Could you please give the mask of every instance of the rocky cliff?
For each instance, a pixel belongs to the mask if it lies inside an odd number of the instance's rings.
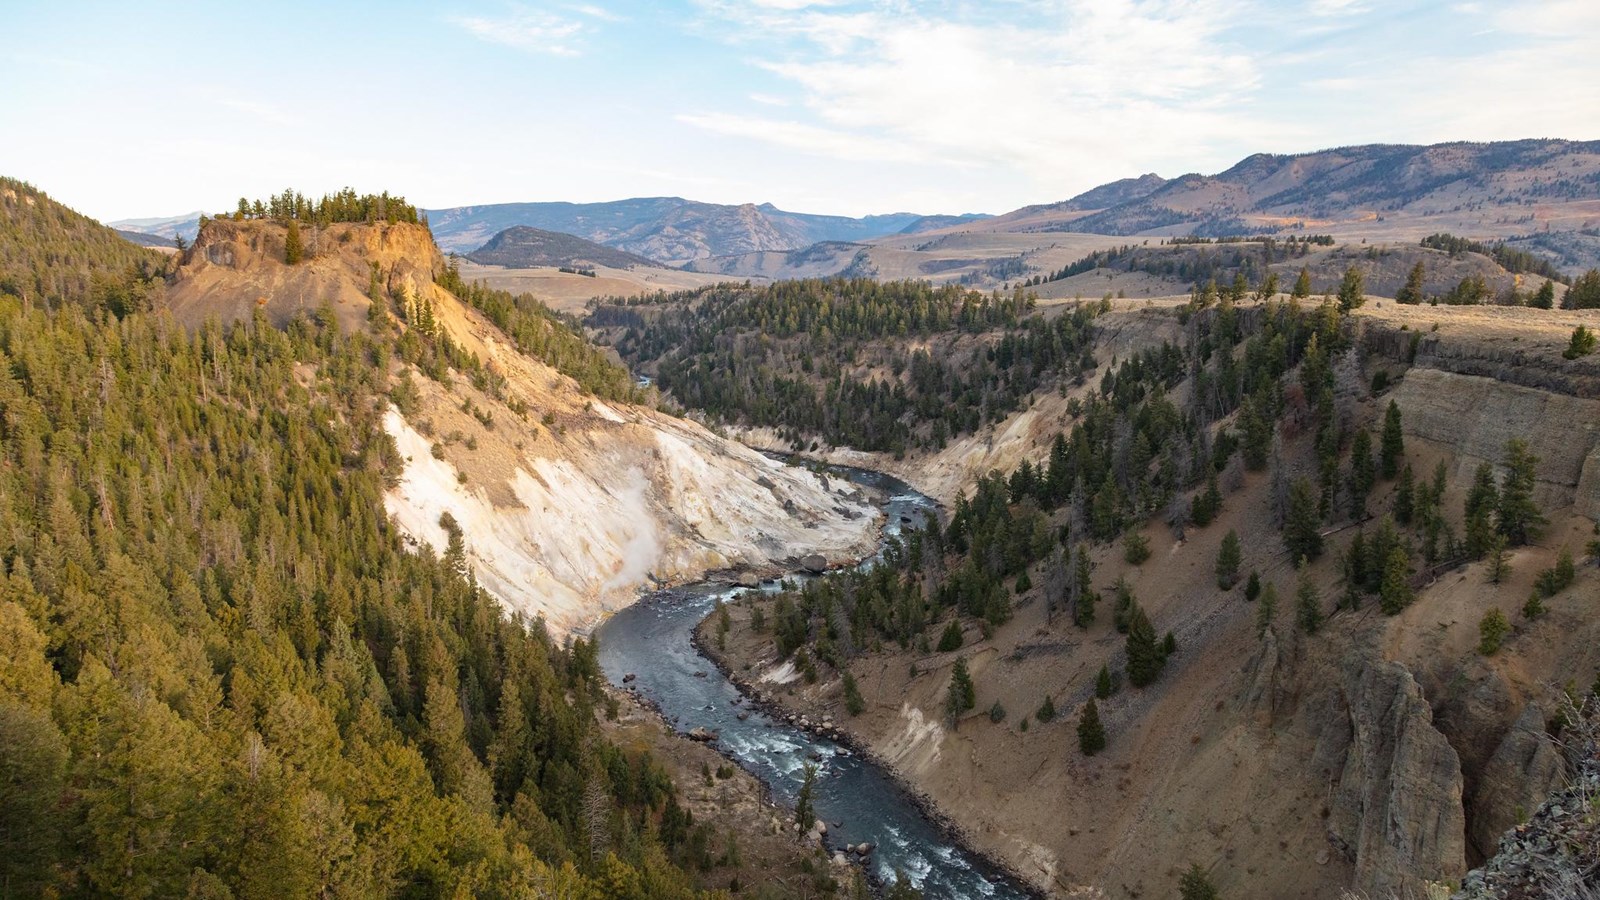
[[[227,322],[262,314],[279,326],[298,315],[330,310],[349,331],[369,328],[370,293],[427,302],[440,331],[479,360],[494,378],[433,380],[397,361],[390,365],[395,380],[410,385],[404,411],[392,406],[384,421],[406,465],[386,504],[399,525],[419,543],[443,554],[458,527],[468,563],[482,584],[510,608],[545,619],[558,633],[582,627],[653,585],[696,579],[708,571],[731,568],[775,569],[801,554],[821,553],[833,560],[862,555],[875,543],[875,515],[859,494],[800,467],[784,465],[694,424],[644,407],[600,401],[546,363],[519,352],[497,327],[432,280],[445,263],[426,228],[414,225],[335,224],[320,231],[301,230],[308,258],[293,267],[283,262],[284,227],[271,222],[212,220],[185,254],[165,301],[178,317],[194,326],[213,316]]]

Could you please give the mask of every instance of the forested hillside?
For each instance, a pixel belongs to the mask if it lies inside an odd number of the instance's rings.
[[[133,301],[129,293],[142,297],[151,279],[164,267],[164,255],[127,241],[111,229],[56,202],[27,183],[15,179],[0,177],[0,294],[10,294],[31,303],[46,304],[83,299],[91,295],[117,308]],[[126,277],[136,270],[142,277],[136,280]]]
[[[507,616],[468,572],[458,529],[443,555],[407,543],[385,513],[383,495],[402,464],[382,424],[392,360],[407,353],[390,329],[346,333],[332,315],[300,316],[278,330],[262,314],[225,326],[213,320],[190,331],[166,315],[118,305],[94,290],[47,309],[8,290],[0,298],[0,640],[0,892],[7,896],[531,896],[690,897],[695,891],[676,863],[693,828],[666,775],[646,756],[616,749],[598,733],[594,712],[603,695],[592,647],[557,648],[538,623]],[[70,258],[100,262],[93,250],[73,248]]]
[[[1085,354],[1092,341],[1094,310],[1088,307],[1050,317],[1034,314],[1032,298],[1020,292],[1005,296],[912,282],[835,279],[782,282],[766,287],[717,286],[694,292],[597,305],[586,324],[607,336],[631,366],[655,373],[660,387],[679,403],[725,422],[774,428],[797,448],[818,439],[834,445],[901,453],[916,447],[943,447],[947,441],[998,420],[1034,392],[1050,390],[1094,363]]]

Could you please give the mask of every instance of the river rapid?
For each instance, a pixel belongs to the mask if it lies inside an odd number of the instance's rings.
[[[778,801],[793,806],[808,763],[818,767],[813,799],[818,818],[828,824],[827,843],[832,848],[868,843],[875,847],[868,864],[878,880],[891,884],[899,870],[931,900],[983,898],[1022,900],[1033,895],[957,844],[924,814],[912,796],[878,765],[835,742],[783,722],[750,705],[733,684],[693,644],[693,631],[719,598],[727,601],[745,590],[714,581],[658,592],[615,614],[598,628],[601,667],[612,684],[630,686],[657,708],[681,734],[699,728],[719,733],[714,746],[763,781]],[[832,467],[829,473],[882,493],[885,516],[884,542],[899,535],[906,519],[919,525],[937,504],[893,477],[867,470]],[[758,590],[775,591],[779,587],[769,582]],[[790,814],[778,813],[787,824]]]

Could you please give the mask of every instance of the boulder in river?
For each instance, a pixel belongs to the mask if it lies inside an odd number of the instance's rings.
[[[696,727],[688,732],[687,736],[692,740],[699,742],[706,743],[715,741],[720,737],[719,732],[701,727]]]
[[[750,588],[755,588],[759,586],[760,580],[756,574],[752,572],[741,572],[735,577],[735,582],[739,587]]]
[[[820,554],[813,553],[802,557],[799,561],[801,567],[807,571],[815,574],[819,574],[827,570],[828,562],[826,557]]]

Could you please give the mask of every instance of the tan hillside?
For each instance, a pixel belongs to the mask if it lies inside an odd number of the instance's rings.
[[[396,360],[390,371],[416,388],[405,413],[391,407],[386,425],[408,465],[388,499],[389,512],[409,535],[443,553],[448,539],[440,517],[447,512],[461,527],[469,562],[480,582],[510,608],[545,618],[557,632],[582,627],[654,584],[692,580],[711,570],[744,567],[766,569],[811,552],[842,559],[863,554],[874,543],[874,517],[858,496],[801,468],[786,466],[686,421],[644,407],[600,401],[549,365],[518,352],[492,323],[432,281],[444,262],[426,229],[416,225],[334,225],[305,240],[309,258],[294,267],[283,263],[284,227],[267,222],[213,220],[185,255],[166,301],[178,318],[196,325],[211,316],[234,321],[261,311],[275,324],[328,306],[346,329],[367,329],[374,264],[383,297],[407,296],[431,304],[441,331],[505,381],[497,396],[458,373],[441,383]]]
[[[929,654],[893,646],[856,658],[850,666],[868,705],[860,717],[847,716],[838,677],[807,686],[776,661],[771,633],[752,634],[747,603],[735,604],[728,662],[777,702],[844,726],[959,824],[975,845],[996,855],[1051,896],[1175,896],[1178,875],[1193,862],[1211,870],[1223,896],[1249,898],[1419,895],[1427,882],[1455,883],[1562,779],[1559,750],[1543,733],[1563,684],[1587,685],[1600,667],[1600,570],[1584,556],[1600,514],[1600,357],[1564,361],[1559,352],[1577,322],[1600,328],[1600,313],[1476,307],[1409,307],[1374,298],[1355,315],[1359,348],[1337,363],[1354,420],[1375,431],[1391,398],[1402,410],[1407,462],[1424,477],[1443,462],[1448,480],[1441,507],[1458,530],[1466,487],[1480,461],[1498,465],[1508,437],[1524,438],[1540,458],[1536,496],[1550,521],[1536,544],[1513,551],[1507,581],[1491,585],[1483,561],[1416,578],[1417,600],[1399,616],[1384,616],[1370,597],[1360,610],[1334,612],[1318,635],[1301,635],[1294,625],[1296,578],[1271,515],[1272,476],[1232,469],[1224,475],[1224,511],[1215,523],[1179,532],[1155,520],[1141,527],[1154,555],[1139,567],[1125,563],[1120,543],[1094,549],[1094,586],[1108,599],[1112,583],[1125,576],[1160,633],[1172,630],[1179,650],[1156,685],[1123,690],[1099,705],[1111,743],[1101,756],[1081,756],[1074,727],[1101,665],[1119,666],[1124,646],[1103,598],[1097,623],[1086,631],[1046,614],[1039,587],[1016,599],[1016,615],[987,638],[970,624],[960,651]],[[1011,470],[1023,457],[1041,461],[1056,430],[1070,423],[1065,399],[1049,395],[1005,422],[936,453],[905,458],[838,452],[838,457],[889,469],[947,500],[987,469]],[[1101,319],[1100,361],[1176,335],[1175,300],[1121,302]],[[1274,626],[1258,639],[1256,605],[1215,586],[1213,568],[1221,538],[1232,528],[1242,537],[1245,572],[1255,569],[1281,596]],[[1577,582],[1547,602],[1549,613],[1531,622],[1519,612],[1538,575],[1566,548],[1579,560]],[[1310,569],[1326,610],[1342,592],[1337,561],[1356,529],[1329,527],[1328,552]],[[977,705],[953,730],[942,718],[951,666],[964,657],[977,687]],[[1499,655],[1478,655],[1478,620],[1493,606],[1516,625]],[[1285,462],[1292,473],[1315,465],[1309,434],[1287,442]],[[1059,713],[1054,722],[1020,726],[1048,695]],[[1381,481],[1368,507],[1388,511],[1395,483]],[[1393,384],[1375,397],[1365,387],[1382,370]]]

